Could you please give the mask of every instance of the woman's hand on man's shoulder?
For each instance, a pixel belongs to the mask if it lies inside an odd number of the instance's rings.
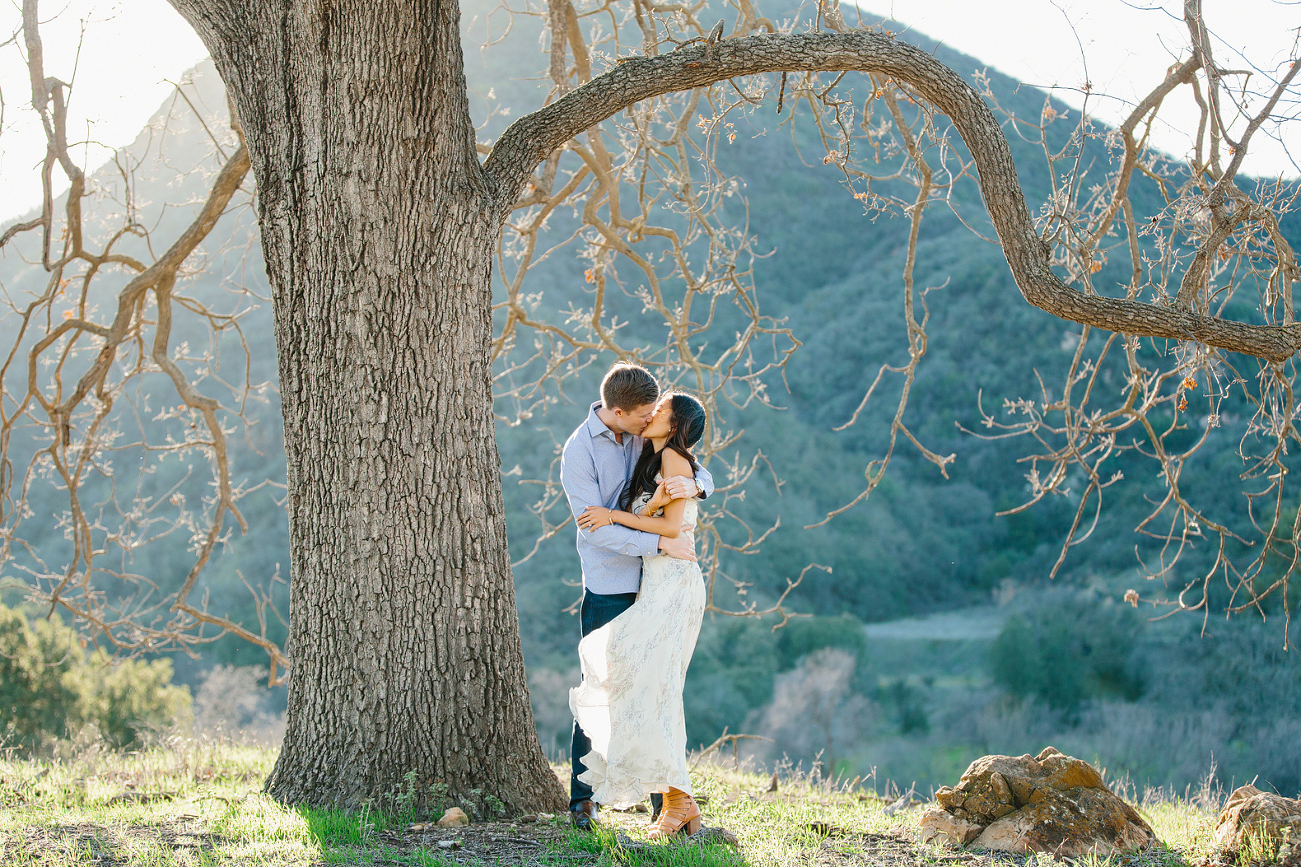
[[[698,493],[698,487],[693,477],[679,474],[663,478],[659,489],[664,491],[668,499],[694,498]]]

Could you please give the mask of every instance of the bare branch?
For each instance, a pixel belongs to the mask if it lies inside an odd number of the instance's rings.
[[[1247,324],[1139,302],[1079,293],[1061,281],[1050,269],[1048,249],[1033,227],[1005,138],[992,113],[974,89],[923,51],[876,32],[749,37],[721,42],[707,58],[704,48],[683,49],[660,57],[631,59],[549,105],[517,121],[502,135],[484,165],[498,187],[499,203],[506,209],[535,165],[576,134],[645,98],[763,72],[857,70],[877,73],[904,81],[951,119],[975,159],[986,204],[1017,283],[1027,301],[1061,318],[1121,333],[1193,341],[1274,361],[1287,360],[1301,345],[1301,327]]]

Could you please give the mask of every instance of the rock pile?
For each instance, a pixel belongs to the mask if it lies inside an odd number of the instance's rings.
[[[927,810],[920,819],[923,842],[941,842],[1016,853],[1035,851],[1066,857],[1147,849],[1156,841],[1151,827],[1126,803],[1109,790],[1094,767],[1049,747],[1034,757],[987,756],[973,762],[955,787],[943,787],[935,794],[938,805]]]
[[[1217,860],[1223,863],[1242,864],[1246,863],[1279,864],[1285,867],[1301,867],[1301,801],[1262,791],[1250,784],[1236,789],[1230,796],[1217,821],[1214,836]]]

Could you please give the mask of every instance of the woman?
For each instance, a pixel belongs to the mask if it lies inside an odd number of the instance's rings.
[[[705,591],[698,563],[658,555],[645,557],[637,602],[614,620],[583,638],[579,646],[584,682],[570,692],[571,710],[591,741],[592,752],[581,758],[588,770],[579,777],[594,788],[593,800],[603,805],[626,806],[640,802],[651,792],[664,793],[660,817],[649,835],[652,839],[700,829],[700,811],[693,798],[686,760],[686,738],[682,699],[685,676],[698,635],[705,605]],[[661,478],[679,475],[694,477],[697,464],[690,450],[704,435],[705,408],[690,395],[670,393],[662,398],[642,436],[647,442],[620,501],[620,511],[591,506],[577,522],[585,530],[613,523],[671,538],[694,529],[697,505],[694,499],[667,500],[659,485]]]

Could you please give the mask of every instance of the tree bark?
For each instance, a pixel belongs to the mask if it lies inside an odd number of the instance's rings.
[[[475,152],[462,66],[456,3],[297,2],[254,5],[176,0],[209,48],[234,100],[249,146],[257,183],[262,242],[271,283],[286,440],[291,546],[291,672],[286,738],[266,790],[284,802],[352,807],[396,794],[412,770],[424,794],[437,781],[455,797],[476,788],[499,799],[512,811],[562,808],[564,797],[537,741],[525,679],[504,519],[490,382],[490,266],[501,221]]]

